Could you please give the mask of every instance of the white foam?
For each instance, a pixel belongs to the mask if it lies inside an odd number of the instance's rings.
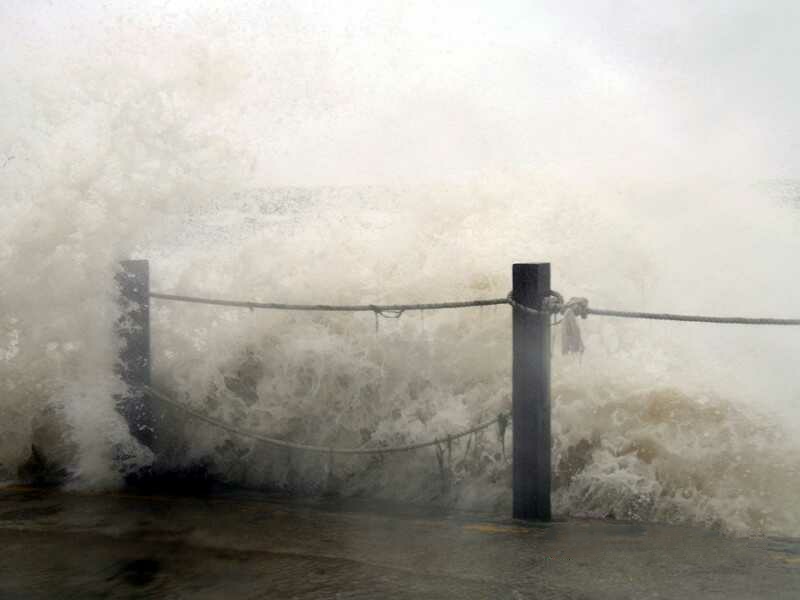
[[[796,317],[800,294],[791,268],[800,248],[798,213],[771,190],[751,185],[747,169],[719,181],[633,166],[630,179],[609,181],[590,161],[571,163],[561,145],[553,149],[556,165],[519,168],[495,160],[486,170],[472,167],[483,154],[473,138],[419,157],[370,140],[383,153],[371,164],[361,151],[346,155],[360,137],[338,103],[329,115],[325,104],[360,91],[352,80],[326,80],[304,97],[308,77],[277,70],[292,62],[302,26],[269,40],[236,36],[236,28],[221,25],[216,34],[180,15],[166,26],[137,21],[85,36],[49,30],[38,16],[22,15],[14,53],[2,69],[3,80],[21,82],[5,96],[8,110],[3,131],[13,137],[0,182],[3,218],[0,222],[0,404],[0,478],[13,478],[33,443],[45,444],[50,459],[69,465],[75,486],[118,486],[122,473],[153,458],[134,444],[113,408],[116,310],[113,274],[120,259],[149,258],[154,290],[232,298],[329,303],[408,302],[503,296],[508,292],[513,261],[551,261],[555,288],[607,308]],[[795,364],[800,342],[797,331],[616,321],[593,318],[583,323],[588,350],[582,360],[554,357],[555,460],[560,470],[555,506],[562,512],[715,524],[731,532],[800,534],[800,515],[796,507],[798,451],[787,435],[800,421]],[[507,307],[420,314],[374,323],[372,315],[279,314],[157,302],[153,303],[153,356],[156,381],[181,399],[241,426],[310,443],[345,445],[423,440],[470,425],[509,406],[510,318]],[[184,445],[181,461],[209,458],[217,472],[237,483],[260,486],[286,483],[288,458],[188,421],[174,434]],[[337,463],[348,493],[373,493],[406,500],[437,500],[439,485],[435,458],[429,453],[376,462],[353,460]],[[444,500],[483,508],[508,504],[509,467],[493,432],[454,449],[455,492]],[[325,162],[332,154],[353,180],[382,179],[383,185],[292,187],[274,183],[297,179],[300,149],[309,151],[309,180],[336,182]],[[443,125],[407,126],[420,143],[457,134],[468,117]],[[295,459],[293,466],[307,482],[321,482],[325,459]],[[467,157],[442,166],[440,183],[411,176],[423,162],[432,173],[446,151]],[[470,79],[456,68],[446,89],[425,84],[460,108],[457,82]],[[313,151],[325,131],[336,134],[336,153]],[[385,114],[371,104],[365,120],[380,133]],[[229,401],[218,405],[205,396],[228,388]],[[318,72],[343,75],[343,65],[333,60]],[[625,86],[625,99],[635,101],[636,86]],[[265,122],[251,116],[256,108],[271,115]],[[587,154],[603,150],[599,141],[587,147]],[[579,92],[594,98],[594,84]]]

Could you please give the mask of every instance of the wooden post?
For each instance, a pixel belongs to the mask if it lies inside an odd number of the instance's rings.
[[[122,270],[115,276],[120,292],[121,314],[116,329],[122,343],[116,371],[128,388],[124,396],[117,398],[117,409],[125,417],[132,435],[141,443],[153,450],[155,436],[152,407],[146,389],[150,384],[151,363],[150,350],[149,289],[149,265],[147,260],[130,260],[121,262]]]
[[[515,308],[513,314],[513,367],[512,378],[513,452],[513,517],[519,519],[549,521],[551,517],[551,410],[550,387],[550,314],[531,314]],[[532,264],[513,264],[513,297],[518,304],[538,309],[550,292],[550,263]]]

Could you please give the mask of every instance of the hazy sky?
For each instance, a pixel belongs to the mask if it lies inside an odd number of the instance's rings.
[[[33,97],[55,102],[82,87],[82,100],[91,105],[94,96],[112,96],[137,77],[166,82],[178,68],[192,72],[173,87],[180,96],[193,76],[219,96],[213,107],[187,102],[186,120],[213,118],[220,132],[255,158],[252,175],[266,183],[335,183],[449,181],[469,180],[484,173],[535,173],[580,179],[598,177],[796,177],[800,170],[800,70],[794,64],[800,54],[800,2],[686,2],[682,1],[510,2],[213,2],[209,1],[103,2],[4,0],[0,7],[2,95],[5,115],[0,134],[4,147],[13,148],[40,116],[41,108],[25,112]],[[81,79],[99,68],[89,87]]]

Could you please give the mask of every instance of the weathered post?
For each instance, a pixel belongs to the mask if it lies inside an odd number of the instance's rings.
[[[149,265],[147,260],[130,260],[121,262],[121,271],[115,276],[120,292],[121,315],[116,327],[117,333],[121,340],[121,348],[116,371],[128,388],[124,396],[117,398],[117,409],[126,419],[130,432],[139,442],[152,449],[155,439],[152,409],[146,387],[150,385],[151,364],[150,351],[149,289]]]
[[[551,520],[551,411],[550,388],[550,316],[546,313],[532,314],[519,309],[513,309],[512,424],[513,442],[513,518],[546,521]],[[517,304],[539,309],[550,292],[550,263],[533,264],[513,264],[513,297]]]

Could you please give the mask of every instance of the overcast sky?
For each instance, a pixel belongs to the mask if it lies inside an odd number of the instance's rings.
[[[106,68],[82,94],[87,103],[134,78],[118,65],[139,61],[140,72],[167,73],[194,61],[193,75],[218,92],[219,102],[206,110],[190,103],[185,119],[215,117],[219,130],[254,157],[252,176],[266,183],[406,183],[468,180],[483,173],[531,173],[576,178],[718,177],[797,178],[800,168],[800,70],[795,64],[800,53],[800,3],[793,1],[712,2],[654,1],[516,2],[352,2],[70,1],[4,0],[0,6],[0,22],[3,119],[0,142],[9,149],[28,134],[38,117],[31,98],[70,96],[88,71]]]

